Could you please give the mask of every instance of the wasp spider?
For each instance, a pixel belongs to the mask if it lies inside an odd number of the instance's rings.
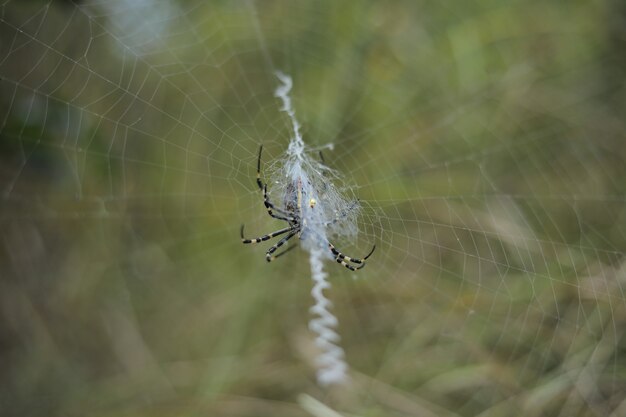
[[[269,215],[273,218],[287,222],[288,226],[281,229],[257,238],[250,239],[244,238],[244,225],[241,226],[241,238],[243,243],[247,244],[263,242],[278,236],[284,235],[279,241],[267,250],[266,255],[266,260],[270,262],[286,253],[296,246],[292,245],[287,249],[277,254],[274,253],[282,246],[295,236],[302,240],[303,224],[302,195],[303,195],[302,182],[300,178],[289,183],[285,195],[286,195],[283,207],[277,207],[269,200],[267,192],[267,184],[262,182],[261,175],[261,157],[263,146],[261,145],[259,152],[257,163],[257,172],[256,181],[259,189],[263,191],[264,204]],[[326,240],[325,243],[337,262],[352,271],[359,270],[365,266],[365,261],[371,256],[374,251],[376,246],[374,245],[370,252],[363,258],[355,258],[349,257],[337,250],[333,244]],[[312,208],[317,204],[316,200],[312,199],[307,203]],[[326,225],[330,225],[340,219],[336,218]]]

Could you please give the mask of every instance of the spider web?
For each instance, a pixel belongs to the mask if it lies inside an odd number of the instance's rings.
[[[87,1],[4,1],[0,3],[0,171],[2,247],[1,317],[3,372],[0,404],[13,414],[106,412],[148,414],[156,408],[227,415],[326,415],[325,406],[354,415],[507,415],[522,409],[525,415],[621,415],[626,411],[624,341],[626,263],[625,146],[621,5],[514,3],[508,5],[395,2],[209,2],[197,0]],[[288,72],[294,81],[291,96],[306,144],[322,151],[326,166],[343,176],[341,186],[360,200],[359,232],[355,239],[337,239],[336,245],[349,256],[363,257],[375,243],[378,248],[358,275],[332,264],[325,265],[334,289],[328,294],[340,322],[341,343],[354,374],[351,392],[326,392],[315,386],[313,337],[307,330],[310,285],[306,253],[297,250],[266,265],[263,245],[244,247],[239,238],[241,222],[257,237],[285,226],[267,216],[255,181],[258,146],[264,144],[263,171],[275,196],[287,185],[271,174],[281,168],[292,128],[275,95],[277,70]]]

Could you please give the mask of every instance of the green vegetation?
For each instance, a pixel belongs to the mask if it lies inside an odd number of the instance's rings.
[[[0,288],[0,414],[20,416],[331,416],[331,409],[344,416],[618,416],[626,415],[626,261],[626,54],[626,7],[619,2],[475,1],[471,2],[279,1],[231,2],[191,0],[142,2],[14,1],[0,4]],[[292,130],[274,95],[276,69],[287,72],[295,79],[291,96],[307,142],[315,148],[333,142],[334,150],[324,150],[327,164],[343,175],[364,204],[359,241],[337,243],[347,254],[365,254],[374,242],[378,249],[358,276],[329,262],[334,307],[353,382],[349,387],[319,388],[315,382],[313,336],[308,330],[311,282],[307,254],[297,250],[269,265],[264,260],[265,245],[243,247],[238,234],[242,222],[250,235],[276,230],[279,223],[268,217],[255,184],[257,146],[263,142],[267,176],[279,165]]]

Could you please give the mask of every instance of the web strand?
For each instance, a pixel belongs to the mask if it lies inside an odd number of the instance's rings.
[[[369,374],[368,394],[383,383],[412,395],[467,399],[460,414],[487,415],[501,404],[537,415],[618,415],[624,410],[622,377],[625,367],[622,329],[626,320],[626,210],[623,93],[615,84],[623,70],[620,27],[597,16],[622,16],[617,6],[582,1],[565,8],[556,2],[497,7],[488,2],[473,2],[456,14],[439,2],[420,2],[419,13],[407,1],[387,8],[375,2],[334,5],[302,2],[209,2],[201,0],[26,1],[10,0],[0,3],[0,176],[3,276],[0,299],[15,360],[7,361],[6,385],[25,392],[5,394],[10,402],[25,402],[11,414],[28,414],[27,400],[41,410],[57,399],[59,377],[67,382],[67,396],[57,401],[69,404],[85,388],[122,405],[146,369],[160,371],[177,392],[219,392],[243,383],[265,393],[268,387],[250,377],[259,357],[246,353],[257,337],[276,334],[276,326],[247,318],[287,312],[292,301],[305,312],[311,297],[288,289],[294,275],[311,271],[313,288],[310,328],[320,353],[318,377],[321,386]],[[293,207],[307,224],[281,249],[297,242],[308,254],[293,251],[267,267],[262,247],[242,249],[238,229],[243,220],[254,237],[281,230],[278,219],[269,218],[254,180],[259,144],[263,143],[269,197],[278,208]],[[341,347],[331,302],[329,273],[337,295],[342,278],[364,273],[376,276],[352,283],[341,310]],[[328,245],[360,257],[375,243],[378,249],[362,272],[352,273],[339,264]],[[226,314],[243,325],[214,345],[212,335]],[[270,364],[289,379],[306,378],[287,360]],[[262,358],[293,347],[272,338]],[[300,319],[280,318],[290,336],[303,327]],[[211,376],[208,384],[197,388],[198,369]],[[113,346],[114,357],[94,347],[92,341]],[[259,298],[290,300],[268,308]],[[176,337],[151,331],[170,324]],[[106,380],[114,373],[123,388],[118,391]],[[529,26],[520,16],[542,16]],[[222,357],[242,363],[240,373]],[[77,414],[73,408],[55,414]],[[354,371],[347,370],[345,351]]]
[[[282,187],[289,190],[283,201],[297,201],[301,216],[301,236],[302,246],[311,253],[309,259],[314,286],[311,293],[316,304],[309,310],[316,317],[310,321],[309,327],[316,335],[315,344],[321,350],[316,362],[318,367],[317,376],[319,385],[341,384],[347,382],[347,366],[342,348],[338,346],[339,336],[333,328],[338,325],[338,320],[330,311],[331,304],[322,291],[331,287],[327,279],[328,275],[324,270],[323,260],[330,257],[326,226],[334,220],[328,217],[328,213],[339,213],[336,209],[323,209],[328,201],[332,201],[328,195],[321,197],[318,190],[323,184],[326,189],[330,186],[321,175],[321,169],[312,169],[317,164],[305,154],[305,146],[289,93],[293,85],[291,77],[281,72],[275,72],[281,84],[275,91],[275,96],[281,99],[283,105],[280,110],[288,115],[292,124],[293,133],[287,151],[284,170],[288,184]],[[295,189],[296,195],[292,195]]]

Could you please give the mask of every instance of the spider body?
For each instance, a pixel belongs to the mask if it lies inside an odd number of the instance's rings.
[[[302,196],[302,185],[301,180],[302,179],[298,178],[297,182],[292,182],[288,184],[286,189],[285,196],[283,200],[283,206],[286,212],[293,213],[297,213],[301,218],[303,214],[302,211],[302,206],[301,202]]]
[[[267,186],[261,179],[261,158],[263,146],[261,145],[259,150],[256,181],[259,189],[263,191],[263,201],[269,215],[273,218],[287,222],[288,226],[284,228],[256,238],[250,239],[244,237],[244,225],[241,226],[241,235],[242,243],[249,244],[262,242],[281,235],[286,235],[266,251],[266,260],[270,262],[281,256],[297,245],[292,245],[282,252],[275,254],[277,250],[295,236],[303,240],[303,231],[308,231],[304,214],[303,205],[304,194],[302,181],[300,177],[288,184],[285,191],[282,208],[276,206],[268,199]],[[371,256],[375,249],[375,244],[369,253],[361,259],[348,257],[336,249],[334,245],[325,238],[318,236],[334,257],[336,262],[353,271],[363,268],[367,259]],[[317,201],[311,197],[306,204],[311,210],[315,208]],[[324,225],[327,226],[334,223],[340,219],[339,216]]]

